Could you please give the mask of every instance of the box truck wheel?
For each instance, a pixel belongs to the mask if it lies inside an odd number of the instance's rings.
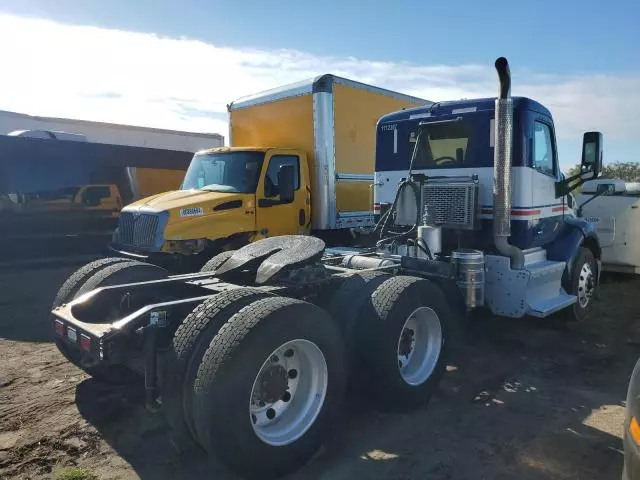
[[[188,447],[194,446],[195,436],[191,406],[191,396],[196,375],[204,352],[211,340],[225,322],[244,307],[257,300],[271,296],[271,294],[250,288],[242,288],[222,292],[202,303],[191,312],[180,325],[176,331],[165,355],[162,384],[162,404],[168,423],[174,429],[175,438],[181,446]]]
[[[587,248],[581,247],[577,256],[573,264],[568,282],[565,286],[567,292],[577,297],[577,301],[570,310],[570,319],[579,321],[585,318],[591,312],[593,305],[593,297],[595,292],[597,280],[597,268],[593,253]]]
[[[71,275],[61,288],[54,301],[52,308],[53,309],[76,298],[85,293],[101,286],[105,285],[114,279],[114,273],[121,272],[115,277],[120,280],[116,283],[127,283],[127,279],[135,278],[134,282],[149,279],[162,278],[166,275],[162,269],[139,262],[121,258],[106,258],[89,263]],[[83,361],[83,356],[82,352],[69,346],[61,340],[56,339],[56,346],[66,359],[87,373],[95,379],[107,383],[121,383],[129,381],[135,377],[132,371],[122,366],[116,365],[110,366],[104,365],[84,366]],[[139,274],[134,277],[128,276],[123,272],[132,272],[131,267],[140,270],[140,266],[146,270],[150,266],[154,272],[160,270],[154,275],[145,275],[142,279]]]
[[[311,458],[337,424],[337,416],[341,410],[345,386],[345,350],[340,332],[328,314],[317,306],[298,300],[276,296],[256,301],[233,316],[214,337],[203,357],[194,387],[193,414],[199,441],[210,454],[215,455],[233,470],[245,477],[266,478],[285,475],[299,468]]]
[[[362,388],[380,407],[390,410],[403,411],[427,403],[443,376],[451,324],[454,318],[443,291],[431,281],[415,277],[397,276],[389,278],[375,289],[367,306],[360,314],[354,335],[354,344],[362,364]]]
[[[227,261],[233,254],[236,250],[228,250],[220,253],[216,255],[209,260],[204,264],[200,270],[202,272],[210,272],[214,271]]]

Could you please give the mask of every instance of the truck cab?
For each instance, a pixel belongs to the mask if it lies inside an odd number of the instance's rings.
[[[484,273],[461,280],[461,288],[469,296],[467,306],[485,305],[484,294],[473,295],[474,286],[486,274],[486,306],[496,315],[546,317],[561,310],[572,310],[574,320],[587,316],[601,270],[601,247],[594,227],[573,214],[571,191],[585,182],[598,176],[602,166],[602,135],[598,132],[584,133],[581,165],[579,173],[566,179],[559,168],[553,117],[543,105],[527,97],[511,97],[509,68],[505,58],[495,61],[500,83],[500,97],[443,102],[393,113],[382,117],[377,125],[374,205],[381,218],[375,230],[380,229],[378,247],[393,255],[410,255],[466,267],[465,262],[486,262]]]
[[[185,266],[192,267],[194,263],[202,263],[220,251],[236,248],[262,238],[292,233],[305,234],[309,232],[311,220],[310,176],[306,155],[299,150],[276,148],[221,147],[197,152],[194,156],[179,190],[156,195],[130,204],[122,210],[119,225],[113,236],[112,248],[126,256],[150,258],[155,263],[164,264],[189,260]]]
[[[479,231],[443,232],[451,246],[461,244],[484,250],[492,249],[494,150],[495,127],[494,112],[495,97],[437,103],[430,107],[409,109],[382,117],[378,123],[377,134],[375,187],[375,208],[382,213],[393,203],[398,183],[407,176],[414,150],[416,155],[411,169],[413,173],[436,177],[476,177],[479,185],[477,203]],[[555,241],[564,242],[566,234],[575,230],[599,252],[594,230],[589,223],[575,217],[572,206],[573,200],[570,191],[559,191],[567,182],[560,168],[553,118],[548,109],[536,101],[525,97],[513,97],[513,122],[511,184],[511,243],[521,249],[544,247],[550,250],[553,257],[563,257],[563,246],[555,246]],[[445,215],[444,209],[453,207],[443,199],[439,214]],[[420,128],[424,132],[416,149],[417,132]],[[566,251],[568,257],[574,253]]]

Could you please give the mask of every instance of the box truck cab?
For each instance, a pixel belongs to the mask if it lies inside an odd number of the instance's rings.
[[[312,80],[287,86],[241,99],[228,106],[231,147],[208,149],[195,154],[180,189],[140,200],[124,208],[111,247],[118,254],[134,258],[138,257],[168,267],[181,266],[191,271],[221,251],[235,249],[259,239],[280,235],[313,233],[331,242],[331,238],[343,238],[342,234],[373,226],[373,188],[376,126],[378,119],[387,113],[419,105],[430,105],[428,101],[330,75],[324,75]]]
[[[222,147],[196,153],[179,190],[153,196],[127,206],[121,215],[121,220],[114,236],[114,247],[121,241],[126,247],[134,244],[140,246],[139,252],[155,250],[160,253],[174,253],[189,255],[207,250],[216,251],[234,248],[268,236],[280,235],[284,232],[308,233],[310,227],[311,189],[308,163],[304,153],[293,149],[259,148],[250,149]]]

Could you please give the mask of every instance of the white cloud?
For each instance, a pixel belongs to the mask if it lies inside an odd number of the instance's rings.
[[[496,89],[496,80],[492,65],[422,65],[364,60],[351,57],[320,57],[292,50],[267,51],[219,47],[196,40],[161,37],[157,35],[60,24],[45,20],[30,19],[0,14],[0,44],[4,45],[0,78],[0,109],[41,115],[56,116],[203,132],[217,132],[226,135],[226,104],[239,97],[325,73],[331,73],[433,100],[447,100],[465,97],[494,96]],[[603,131],[608,139],[634,139],[640,131],[637,113],[640,109],[640,71],[635,75],[587,75],[565,76],[534,74],[514,65],[513,94],[533,97],[549,107],[554,115],[559,138],[580,141],[582,131],[595,129]]]

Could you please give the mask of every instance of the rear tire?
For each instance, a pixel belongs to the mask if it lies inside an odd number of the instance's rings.
[[[391,277],[384,272],[374,271],[370,271],[355,274],[346,279],[339,287],[332,297],[327,310],[340,325],[344,333],[347,344],[351,346],[353,332],[356,321],[364,307],[368,304],[369,299],[378,286]]]
[[[128,260],[124,258],[113,257],[96,260],[85,265],[72,274],[63,284],[59,290],[52,304],[52,310],[65,303],[73,299],[75,294],[84,283],[97,272],[113,264],[125,262]]]
[[[370,303],[362,311],[358,319],[354,342],[362,369],[360,373],[361,387],[383,410],[404,411],[418,407],[428,402],[444,374],[454,318],[443,291],[431,281],[415,277],[397,276],[389,278],[377,288],[371,296]]]
[[[216,270],[230,258],[236,250],[227,250],[229,251],[224,251],[216,255],[204,264],[200,270],[202,272],[212,272]]]
[[[125,259],[103,259],[91,263],[83,267],[76,272],[64,283],[55,299],[53,308],[68,302],[96,288],[103,286],[121,283],[131,283],[137,281],[160,279],[167,276],[166,272],[159,267]],[[71,348],[60,339],[55,339],[55,345],[66,359],[98,381],[113,384],[120,384],[125,383],[137,377],[132,370],[120,365],[105,365],[83,366],[83,353],[79,350]],[[131,273],[134,268],[136,273],[128,276],[127,272]]]
[[[86,293],[101,287],[123,284],[164,279],[168,277],[168,272],[164,269],[156,265],[141,262],[133,260],[112,264],[94,274],[81,286],[76,295],[76,298]]]
[[[309,461],[337,423],[336,416],[340,413],[345,389],[345,350],[339,330],[327,313],[312,304],[288,298],[274,297],[259,300],[244,308],[225,323],[211,342],[202,360],[194,387],[193,414],[200,442],[209,454],[215,455],[234,471],[246,477],[269,478],[293,472]]]
[[[167,421],[174,431],[176,439],[182,446],[195,447],[195,430],[193,424],[192,409],[190,408],[194,382],[205,350],[222,325],[244,307],[257,300],[270,296],[270,294],[254,289],[245,288],[225,291],[202,303],[189,314],[177,329],[166,353],[165,358],[162,387],[162,403]]]

